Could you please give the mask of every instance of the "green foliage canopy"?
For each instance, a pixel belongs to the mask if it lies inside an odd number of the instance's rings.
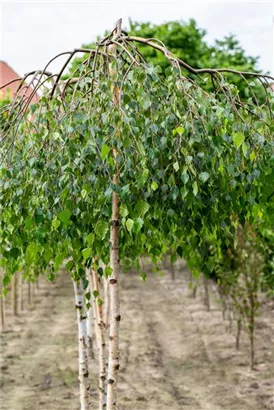
[[[119,193],[121,222],[120,237],[120,259],[125,266],[138,265],[139,255],[149,255],[155,263],[169,248],[185,257],[195,269],[213,269],[208,253],[209,244],[221,249],[223,243],[232,244],[238,223],[256,224],[269,217],[273,224],[273,202],[263,203],[266,178],[273,173],[273,98],[267,107],[261,107],[251,101],[236,106],[235,101],[240,102],[238,88],[219,75],[219,93],[208,92],[207,83],[211,82],[210,76],[204,80],[204,89],[190,79],[185,78],[178,67],[172,66],[166,69],[163,77],[161,67],[145,64],[135,51],[134,60],[127,62],[130,53],[124,51],[114,59],[98,51],[92,72],[84,62],[78,67],[79,77],[76,84],[62,83],[54,95],[47,93],[31,107],[32,123],[25,114],[15,135],[13,127],[5,136],[1,148],[1,189],[0,198],[1,210],[0,243],[1,265],[5,270],[4,285],[8,284],[11,274],[18,270],[24,270],[25,274],[32,277],[47,271],[51,280],[64,261],[74,277],[84,276],[84,267],[97,260],[103,260],[107,267],[105,272],[109,273],[109,238],[112,191]],[[113,83],[120,88],[120,101],[118,105],[113,104]],[[119,184],[113,184],[112,175],[119,174]],[[108,68],[110,64],[116,75],[111,79]],[[114,150],[119,154],[114,162]]]

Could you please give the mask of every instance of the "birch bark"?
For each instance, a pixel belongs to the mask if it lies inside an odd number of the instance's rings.
[[[93,268],[90,273],[90,282],[92,283],[93,291],[97,291],[98,295],[94,302],[95,313],[96,321],[96,330],[98,351],[99,363],[99,410],[105,409],[106,405],[106,364],[105,341],[105,325],[103,321],[103,317],[102,306],[97,302],[100,297],[100,290],[97,272]]]
[[[1,302],[1,330],[3,331],[5,329],[6,317],[6,312],[5,297],[3,293],[2,294],[3,289],[2,280],[2,272],[0,271],[1,289],[1,296],[0,294]]]
[[[105,326],[106,330],[108,328],[109,316],[109,283],[108,279],[104,278],[103,282],[104,294],[103,314],[103,319]]]
[[[90,298],[90,306],[87,312],[87,328],[88,348],[89,359],[94,359],[94,332],[95,320],[94,307],[92,302],[93,300],[93,290],[92,285],[90,282],[89,273],[87,269],[86,274],[86,279],[87,279],[89,283],[88,288],[89,286]]]
[[[28,306],[30,307],[32,305],[33,301],[33,295],[32,291],[31,282],[28,282]]]
[[[90,410],[90,386],[89,381],[88,358],[88,350],[87,327],[87,319],[85,305],[85,294],[82,280],[77,281],[73,281],[74,290],[75,298],[75,305],[77,313],[78,331],[79,355],[79,376],[80,398],[81,410]]]
[[[116,192],[113,191],[112,196],[112,210],[110,236],[110,266],[112,269],[112,273],[109,279],[110,312],[109,319],[110,323],[109,334],[108,376],[107,389],[107,410],[113,410],[117,408],[117,387],[119,366],[119,326],[121,318],[120,311],[119,278],[119,232],[119,198]],[[110,75],[114,84],[113,91],[113,102],[116,106],[120,104],[120,91],[117,82],[117,69],[113,68],[110,71]],[[118,20],[116,31],[114,38],[117,39],[121,32],[121,20]],[[112,179],[113,185],[118,185],[119,180],[118,169]],[[116,45],[111,45],[108,49],[109,54],[116,56]],[[113,157],[115,164],[117,161],[117,150],[113,148]]]
[[[12,278],[11,285],[12,290],[11,295],[12,307],[12,311],[14,316],[18,316],[18,272],[15,272]]]

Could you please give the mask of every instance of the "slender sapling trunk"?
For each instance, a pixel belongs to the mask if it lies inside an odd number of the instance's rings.
[[[12,305],[12,311],[14,316],[18,316],[18,274],[17,272],[13,275],[11,283],[12,289],[11,295]]]
[[[90,279],[88,269],[86,272],[86,280],[87,278],[89,284],[90,300],[90,305],[87,311],[87,328],[88,348],[89,359],[94,359],[94,348],[93,344],[94,332],[93,326],[95,325],[93,302],[92,304],[93,298],[93,290],[91,282],[90,284]]]
[[[107,387],[107,410],[113,410],[117,408],[117,389],[119,365],[119,326],[121,318],[120,311],[119,278],[119,272],[120,268],[119,263],[119,209],[119,198],[116,192],[113,190],[112,197],[112,211],[110,233],[110,266],[112,269],[112,273],[109,279],[110,309],[110,315],[109,319],[110,323],[109,334],[108,376]],[[114,84],[113,91],[113,102],[116,106],[120,104],[120,91],[117,82],[117,71],[110,69],[110,75],[112,76]],[[117,24],[116,33],[114,37],[115,39],[121,34],[121,20],[119,20]],[[118,185],[119,179],[118,170],[115,171],[112,181],[114,185]],[[109,48],[109,53],[116,56],[116,46],[112,45]],[[118,152],[114,147],[113,152],[113,156],[114,162],[117,167],[117,158]]]
[[[97,272],[93,268],[91,271],[91,276],[90,280],[93,284],[93,290],[99,293],[95,300],[95,305],[96,327],[97,341],[99,361],[99,410],[104,410],[106,405],[106,363],[105,340],[105,325],[103,321],[103,314],[101,301],[100,296],[100,290]]]
[[[104,278],[103,281],[104,296],[103,313],[103,320],[105,324],[105,328],[107,329],[108,328],[109,316],[109,283],[108,279]]]
[[[73,281],[74,290],[75,298],[75,305],[77,313],[78,331],[79,353],[79,376],[80,398],[81,410],[90,410],[90,385],[89,380],[88,357],[88,350],[87,327],[87,318],[85,304],[85,294],[84,290],[83,281],[79,280],[80,281]]]
[[[239,350],[240,346],[240,339],[242,327],[242,322],[241,318],[238,318],[237,321],[237,326],[236,343],[236,349]]]
[[[2,333],[5,329],[6,323],[6,308],[5,297],[2,293],[1,295],[1,319]],[[2,281],[2,271],[0,267],[0,290],[1,294],[3,290]]]
[[[30,307],[32,305],[33,301],[33,296],[31,282],[28,282],[28,306]]]
[[[210,311],[210,299],[209,295],[208,280],[205,276],[204,274],[203,276],[204,292],[204,303],[207,308],[207,311]]]

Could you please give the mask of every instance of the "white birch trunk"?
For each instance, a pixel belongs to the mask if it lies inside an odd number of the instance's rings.
[[[112,274],[109,280],[110,304],[110,311],[109,348],[108,371],[107,399],[107,410],[114,410],[116,407],[118,373],[119,367],[119,326],[121,317],[120,312],[119,277],[119,255],[118,246],[119,222],[118,200],[114,199],[114,204],[118,205],[113,207],[113,210],[111,232],[111,252],[110,265],[112,269]]]
[[[94,340],[94,330],[93,328],[95,324],[95,319],[93,303],[92,304],[93,296],[93,290],[92,285],[90,281],[88,270],[86,270],[86,279],[87,279],[89,283],[90,301],[90,306],[87,312],[87,330],[88,344],[88,348],[89,358],[93,360],[94,358],[94,348],[93,344]]]
[[[112,196],[112,210],[110,236],[110,266],[112,269],[112,273],[109,279],[110,314],[109,315],[110,326],[109,331],[109,344],[108,367],[107,394],[107,410],[113,410],[117,409],[117,389],[119,365],[119,326],[121,318],[120,311],[119,278],[119,216],[119,198],[116,192],[113,191]],[[120,104],[120,90],[117,81],[117,69],[113,66],[110,70],[110,75],[112,78],[114,86],[113,89],[113,104],[119,106]],[[121,18],[117,23],[116,32],[114,36],[115,40],[121,34]],[[117,168],[112,179],[114,185],[119,185],[119,174]],[[112,45],[108,47],[109,54],[116,56],[116,45]],[[118,153],[115,147],[112,152],[115,165],[117,162],[117,157]],[[117,133],[117,139],[119,136]]]
[[[90,273],[90,281],[92,284],[93,291],[97,291],[99,294],[95,300],[93,294],[92,296],[94,303],[95,314],[96,322],[96,331],[98,352],[99,366],[99,410],[104,410],[106,405],[106,365],[105,342],[105,325],[103,321],[102,307],[98,303],[98,299],[100,296],[100,292],[99,285],[98,276],[96,271],[92,269]]]
[[[105,324],[105,328],[107,329],[108,328],[109,316],[109,283],[108,279],[104,278],[103,281],[104,297],[103,302],[104,300],[103,307],[103,320]]]
[[[24,282],[22,278],[21,289],[21,310],[24,311],[25,307],[25,290],[24,292],[25,286],[25,280]]]
[[[28,282],[28,306],[30,307],[32,305],[33,301],[33,296],[31,282]]]
[[[90,410],[90,386],[89,381],[88,358],[88,349],[87,326],[87,320],[85,304],[85,294],[82,280],[77,282],[73,281],[74,290],[75,296],[75,305],[77,312],[78,331],[79,351],[79,376],[80,398],[81,410]]]
[[[11,285],[12,292],[11,290],[11,296],[12,308],[13,316],[18,316],[18,272],[14,273],[14,274],[12,278]]]
[[[0,274],[1,286],[1,296],[0,294],[1,302],[1,331],[3,332],[4,328],[5,330],[6,316],[6,312],[5,297],[3,293],[3,287],[2,283],[3,277],[2,278],[2,273],[0,270]]]
[[[19,310],[22,311],[24,310],[23,295],[23,283],[22,276],[21,272],[19,272],[18,283],[18,302]]]

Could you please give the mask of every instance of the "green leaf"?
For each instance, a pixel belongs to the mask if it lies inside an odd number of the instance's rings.
[[[108,265],[105,269],[104,274],[105,277],[107,278],[111,276],[112,275],[113,269],[109,266]]]
[[[198,192],[198,186],[196,181],[194,181],[192,185],[193,191],[194,196],[196,196]]]
[[[94,290],[93,293],[93,295],[95,299],[99,296],[99,292],[96,290]]]
[[[92,242],[93,244],[94,238],[94,233],[90,233],[86,238],[86,242],[88,246],[91,246]]]
[[[48,276],[47,275],[49,281],[53,282],[53,281],[55,278],[55,274],[53,273],[49,273]]]
[[[120,207],[120,214],[124,219],[129,213],[129,212],[126,205],[122,204]]]
[[[59,213],[58,218],[61,222],[63,222],[64,225],[67,225],[69,221],[71,216],[71,212],[68,210],[64,210]]]
[[[149,171],[146,167],[141,174],[140,172],[140,174],[138,178],[139,185],[142,186],[146,183],[147,179],[148,179]]]
[[[142,272],[141,275],[142,280],[145,281],[146,281],[147,277],[147,274],[144,272]]]
[[[154,180],[151,184],[151,187],[153,191],[156,191],[158,189],[158,185]]]
[[[31,228],[33,224],[33,220],[30,218],[26,218],[25,222],[24,223],[24,224],[27,229]]]
[[[126,224],[127,229],[129,232],[130,233],[131,233],[134,223],[135,222],[131,219],[127,219]]]
[[[92,254],[91,248],[84,248],[86,249],[82,250],[83,258],[85,262],[88,258],[90,258]]]
[[[232,137],[235,144],[238,149],[239,149],[243,142],[244,142],[245,138],[244,134],[240,132],[235,132],[237,133],[234,133]]]
[[[6,274],[3,278],[3,283],[4,287],[7,287],[9,285],[11,278],[11,276]]]
[[[189,178],[189,174],[188,173],[184,173],[181,175],[181,179],[184,184],[186,184],[188,182]]]
[[[98,274],[101,276],[103,276],[104,272],[102,267],[99,267],[97,270]]]
[[[148,212],[149,208],[149,204],[146,202],[141,200],[139,201],[138,201],[135,208],[136,212],[137,215],[139,216],[143,216]]]
[[[17,259],[20,254],[20,250],[17,248],[12,248],[10,251],[10,255],[13,259]]]
[[[130,96],[126,94],[123,94],[123,102],[124,104],[128,104],[131,100]]]
[[[107,222],[103,221],[99,221],[96,226],[95,229],[95,234],[99,239],[104,240],[109,228],[109,224]]]
[[[38,254],[40,248],[39,245],[33,242],[29,244],[26,250],[26,258],[25,256],[26,264],[29,266],[34,262],[36,261]]]
[[[67,271],[71,271],[74,266],[74,262],[73,261],[69,261],[66,265],[66,269]]]
[[[64,253],[60,253],[56,255],[54,259],[54,269],[57,271],[60,267],[64,260],[66,256],[66,254]]]
[[[254,151],[252,151],[250,155],[250,160],[253,162],[256,157],[256,155]]]
[[[174,164],[173,162],[173,167],[176,172],[178,172],[179,168],[179,164],[177,160]]]
[[[173,136],[177,134],[182,135],[184,130],[185,129],[181,126],[177,127],[174,131],[173,129]]]
[[[50,249],[46,249],[43,256],[44,256],[44,259],[46,263],[49,263],[52,258],[53,254],[53,253]]]
[[[199,174],[199,177],[200,181],[205,182],[209,179],[209,174],[207,172],[203,172]]]
[[[144,145],[139,141],[138,140],[136,144],[139,151],[142,156],[145,156],[146,152],[145,151]]]
[[[108,145],[104,144],[103,144],[101,148],[101,156],[103,160],[107,158],[110,151],[110,147]]]
[[[182,259],[183,255],[183,248],[180,246],[178,246],[176,252],[177,250],[177,253]]]
[[[142,218],[139,217],[135,220],[134,225],[134,232],[138,233],[141,229],[144,224],[144,222]]]

